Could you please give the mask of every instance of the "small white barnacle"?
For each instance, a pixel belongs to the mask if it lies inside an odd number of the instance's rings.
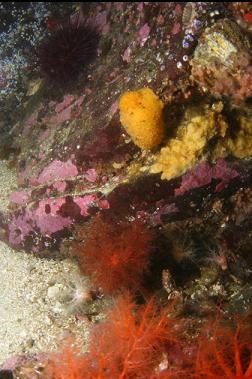
[[[177,68],[180,69],[182,68],[182,64],[179,60],[177,63]]]

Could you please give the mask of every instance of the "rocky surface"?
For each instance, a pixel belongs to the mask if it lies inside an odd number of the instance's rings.
[[[1,203],[0,214],[0,238],[17,251],[24,250],[38,263],[41,271],[43,265],[59,266],[65,263],[43,259],[62,259],[70,255],[73,241],[78,242],[78,232],[82,227],[84,236],[88,222],[98,214],[130,222],[141,220],[158,234],[157,249],[161,262],[154,262],[152,270],[154,287],[160,291],[160,297],[169,298],[176,294],[181,301],[181,311],[189,315],[207,315],[221,302],[227,310],[245,313],[251,306],[250,286],[252,278],[250,250],[251,246],[251,154],[252,148],[251,77],[251,40],[249,15],[252,11],[247,3],[242,7],[241,3],[167,3],[141,3],[92,3],[88,8],[79,4],[69,13],[74,17],[85,17],[99,28],[100,38],[96,58],[81,74],[78,79],[69,83],[50,83],[37,69],[27,80],[26,91],[17,110],[3,115],[0,127],[2,134],[0,153],[7,163],[2,164],[3,178],[8,167],[17,172],[17,186],[10,180],[5,191],[0,188]],[[150,151],[138,148],[121,125],[118,100],[125,91],[135,91],[144,87],[151,88],[164,104],[165,137],[161,145]],[[65,16],[59,12],[58,17],[49,20],[50,29]],[[49,275],[42,287],[44,292],[48,286]]]

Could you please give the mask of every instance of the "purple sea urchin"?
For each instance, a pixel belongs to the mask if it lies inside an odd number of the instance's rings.
[[[81,19],[81,17],[69,17],[67,21],[58,24],[55,29],[45,41],[38,47],[38,64],[43,74],[51,80],[61,82],[67,82],[78,77],[79,73],[94,59],[99,41],[99,32],[95,27],[90,25],[85,19]]]

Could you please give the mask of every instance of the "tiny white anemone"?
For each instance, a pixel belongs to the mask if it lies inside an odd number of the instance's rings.
[[[184,245],[184,259],[191,260],[189,261],[195,262],[197,261],[197,257],[196,254],[199,249],[194,246],[193,242],[191,242],[189,243]]]
[[[84,313],[87,311],[88,306],[92,300],[92,295],[90,291],[87,278],[81,277],[78,273],[73,279],[69,284],[67,288],[64,292],[62,296],[62,302],[66,311],[71,314]]]

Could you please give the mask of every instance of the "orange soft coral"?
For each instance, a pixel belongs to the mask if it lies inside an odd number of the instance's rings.
[[[89,350],[89,354],[75,355],[71,349],[67,349],[48,369],[50,378],[57,379],[143,379],[151,378],[162,359],[166,351],[166,343],[174,343],[174,319],[168,316],[169,309],[159,311],[153,299],[143,306],[137,307],[134,303],[131,295],[127,292],[118,297],[114,305],[107,314],[107,320],[97,325],[91,333]]]
[[[242,318],[237,316],[236,321],[230,325],[230,320],[218,320],[208,326],[204,323],[200,335],[191,342],[187,349],[193,353],[191,356],[191,362],[182,364],[174,370],[167,369],[162,371],[151,377],[151,379],[242,379],[252,379],[252,315]],[[186,348],[186,340],[183,343]]]
[[[203,323],[202,331],[198,337],[190,337],[191,322],[186,326],[185,320],[173,316],[174,312],[173,305],[160,309],[154,299],[141,306],[136,306],[131,295],[127,291],[119,296],[107,314],[106,320],[95,326],[90,334],[89,353],[81,354],[70,348],[65,349],[63,354],[58,354],[50,363],[45,377],[52,379],[201,379],[252,379],[252,314],[242,318],[238,317],[230,324],[230,319],[222,319],[210,324]]]
[[[116,223],[113,219],[106,222],[100,216],[93,220],[88,230],[86,240],[82,243],[77,244],[74,250],[74,254],[78,257],[80,266],[84,274],[91,277],[92,283],[95,287],[101,287],[106,294],[110,294],[122,288],[132,289],[134,291],[140,288],[144,273],[148,271],[149,257],[153,237],[153,233],[145,226],[138,222],[124,222]]]
[[[225,325],[223,321],[213,328],[210,328],[208,335],[204,334],[200,339],[198,354],[196,361],[195,373],[194,373],[193,378],[198,379],[252,379],[252,319],[251,315],[245,318],[237,320],[235,328],[231,329],[231,327]]]
[[[108,313],[108,321],[98,326],[92,337],[91,350],[92,356],[103,356],[102,362],[109,358],[108,364],[113,373],[117,371],[117,375],[108,376],[108,378],[116,378],[120,379],[133,378],[149,378],[153,371],[162,359],[162,353],[165,353],[167,342],[174,342],[175,334],[173,330],[174,320],[168,317],[167,310],[158,310],[153,299],[148,302],[145,306],[136,307],[130,295],[127,293],[119,296],[114,306]]]
[[[45,371],[45,379],[88,379],[88,358],[86,354],[80,353],[80,351],[72,346],[72,340],[68,340],[64,342],[64,347],[61,353],[57,353],[53,354]]]

